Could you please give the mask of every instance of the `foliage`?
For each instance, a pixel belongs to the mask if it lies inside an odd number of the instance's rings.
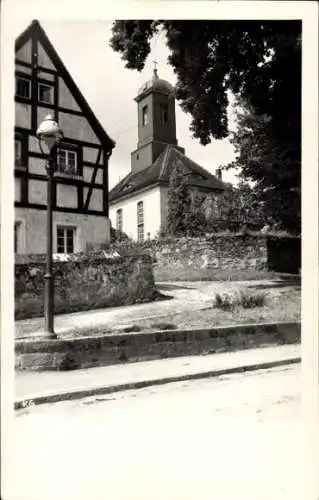
[[[296,125],[286,121],[287,117],[300,119],[301,99],[301,21],[217,21],[207,20],[189,21],[130,20],[114,22],[112,30],[111,47],[122,55],[127,67],[141,71],[150,52],[150,41],[162,28],[166,34],[167,45],[170,50],[169,62],[177,76],[177,96],[184,110],[192,115],[192,129],[203,145],[210,142],[210,137],[222,138],[227,136],[227,115],[226,110],[228,102],[227,94],[228,90],[249,100],[259,113],[266,113],[277,118],[275,126]]]
[[[215,208],[208,222],[210,230],[221,231],[229,230],[233,232],[239,232],[247,229],[256,231],[262,228],[265,223],[262,204],[261,205],[254,189],[248,183],[240,182],[237,187],[227,190],[216,198]]]
[[[127,68],[141,71],[150,52],[150,40],[161,30],[165,31],[167,45],[170,51],[169,61],[177,77],[176,96],[183,110],[192,116],[191,129],[202,145],[210,144],[212,138],[221,139],[229,135],[227,113],[229,91],[242,100],[249,113],[239,117],[238,135],[232,138],[237,151],[236,167],[242,168],[242,177],[257,182],[257,192],[272,223],[279,222],[281,228],[300,230],[301,114],[301,22],[297,20],[274,21],[252,20],[221,21],[203,20],[189,21],[129,20],[114,22],[112,37],[110,43],[113,49],[121,54]]]
[[[193,192],[189,212],[185,214],[185,223],[187,236],[195,237],[202,235],[206,233],[208,229],[208,224],[205,216],[204,207],[204,203],[203,196],[196,192]]]
[[[130,240],[130,239],[127,234],[112,227],[111,226],[110,233],[111,239],[111,243],[118,242],[129,242]]]
[[[267,295],[265,292],[259,292],[247,290],[240,290],[239,293],[216,293],[214,301],[214,307],[224,310],[233,311],[239,307],[247,309],[264,306]]]
[[[273,126],[271,117],[265,114],[258,114],[252,107],[240,100],[237,112],[237,128],[231,135],[231,141],[235,148],[236,160],[223,169],[236,168],[239,172],[239,177],[253,182],[255,198],[262,209],[265,223],[277,229],[284,229],[296,232],[300,232],[301,216],[300,162],[295,156],[297,144],[292,146],[282,141],[281,137],[277,138],[273,133]]]
[[[166,228],[168,235],[175,236],[184,236],[187,232],[187,214],[189,213],[191,205],[191,197],[188,184],[187,183],[187,179],[178,163],[174,165],[174,167],[170,176],[168,192],[168,207],[167,226]]]

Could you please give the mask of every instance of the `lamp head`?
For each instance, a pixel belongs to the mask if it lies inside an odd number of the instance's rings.
[[[48,114],[40,124],[37,130],[36,135],[41,143],[42,140],[46,145],[50,152],[54,145],[64,136],[57,122],[53,119],[52,115]]]

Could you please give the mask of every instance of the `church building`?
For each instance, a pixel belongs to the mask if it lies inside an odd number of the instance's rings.
[[[214,198],[222,193],[228,187],[222,181],[220,176],[214,176],[185,155],[185,149],[179,146],[176,135],[175,99],[173,86],[168,82],[160,78],[155,68],[153,77],[141,87],[136,98],[138,114],[138,138],[137,149],[131,153],[131,171],[109,192],[109,212],[112,225],[116,229],[125,233],[134,240],[142,241],[156,237],[161,227],[165,223],[168,212],[168,189],[170,175],[177,164],[185,174],[191,191]]]

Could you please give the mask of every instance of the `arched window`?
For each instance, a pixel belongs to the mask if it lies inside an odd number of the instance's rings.
[[[167,104],[160,104],[160,120],[162,124],[164,124],[168,122],[168,108]]]
[[[141,201],[137,203],[137,233],[139,243],[144,241],[144,212],[143,201]]]
[[[148,107],[147,105],[142,108],[142,123],[144,127],[148,125],[149,121],[148,111]]]

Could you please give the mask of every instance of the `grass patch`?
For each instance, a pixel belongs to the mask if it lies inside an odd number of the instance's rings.
[[[265,292],[245,290],[241,290],[237,293],[216,293],[214,301],[214,307],[227,311],[233,311],[241,307],[245,309],[251,309],[257,307],[261,307],[265,305],[267,295]]]
[[[214,303],[209,307],[199,310],[186,310],[182,313],[172,314],[168,314],[165,318],[165,322],[175,325],[176,329],[206,328],[244,324],[249,324],[279,322],[296,322],[301,320],[301,293],[299,287],[289,287],[289,289],[268,289],[264,299],[259,293],[259,290],[251,290],[243,303],[249,307],[223,308],[214,307]],[[154,319],[139,320],[137,324],[141,327],[142,331],[146,332],[154,330]],[[255,298],[249,299],[250,295]],[[253,302],[254,306],[250,307]]]
[[[154,275],[156,283],[165,282],[176,282],[183,281],[181,282],[212,281],[242,281],[265,280],[272,280],[281,276],[280,274],[272,271],[251,269],[252,270],[238,270],[214,269],[204,268],[206,269],[178,268],[157,269],[155,264],[154,266]]]

